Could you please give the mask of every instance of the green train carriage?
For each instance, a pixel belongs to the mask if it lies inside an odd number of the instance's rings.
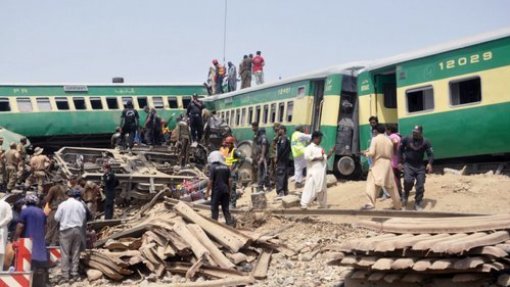
[[[414,125],[423,125],[424,134],[431,142],[435,151],[435,157],[440,160],[473,158],[481,160],[492,159],[496,156],[508,158],[510,151],[510,80],[510,28],[493,32],[374,62],[361,72],[358,78],[358,89],[360,108],[359,112],[361,149],[368,149],[371,135],[368,119],[371,115],[378,116],[380,123],[397,123],[401,135],[409,135]]]
[[[9,130],[29,137],[33,144],[54,149],[63,145],[86,146],[109,146],[110,138],[115,129],[119,125],[121,112],[127,100],[132,100],[135,108],[139,111],[141,124],[145,119],[144,106],[155,107],[162,120],[175,119],[178,114],[184,113],[193,93],[203,95],[207,92],[201,84],[125,84],[75,85],[31,84],[1,84],[0,89],[0,125]]]

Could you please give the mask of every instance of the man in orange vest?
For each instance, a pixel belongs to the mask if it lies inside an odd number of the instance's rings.
[[[224,156],[225,160],[225,164],[229,167],[231,171],[232,183],[232,189],[230,193],[230,207],[235,209],[238,196],[237,191],[238,172],[238,168],[241,162],[244,158],[241,153],[236,149],[235,145],[236,139],[232,136],[227,136],[224,140],[221,148],[220,149],[220,153]]]

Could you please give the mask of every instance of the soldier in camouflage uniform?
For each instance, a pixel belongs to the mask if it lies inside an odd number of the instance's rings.
[[[182,114],[177,119],[177,123],[176,127],[172,132],[171,141],[176,143],[178,147],[180,164],[184,167],[188,163],[189,155],[190,141],[191,137],[188,123]]]
[[[10,149],[5,154],[6,176],[8,182],[7,183],[7,192],[10,192],[14,187],[18,179],[18,168],[21,160],[19,152],[17,150],[17,144],[15,143],[11,143],[10,145]]]
[[[269,179],[271,187],[275,186],[276,182],[276,155],[277,143],[279,139],[278,131],[281,124],[279,123],[274,123],[273,127],[274,135],[273,140],[272,140],[269,152],[269,159],[270,157],[269,166]]]

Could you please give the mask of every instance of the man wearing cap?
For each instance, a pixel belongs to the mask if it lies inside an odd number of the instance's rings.
[[[326,154],[324,150],[320,145],[323,134],[319,131],[314,131],[311,136],[312,140],[310,144],[305,148],[304,157],[307,163],[307,173],[306,180],[301,199],[301,208],[306,209],[316,198],[319,204],[319,208],[327,208],[327,183],[326,179],[327,159],[333,154],[333,148]]]
[[[238,168],[242,160],[244,159],[241,153],[236,149],[235,144],[236,139],[232,136],[227,136],[223,142],[221,149],[220,147],[220,152],[225,160],[225,164],[230,168],[232,180],[231,178],[232,185],[231,183],[232,188],[230,192],[230,206],[235,209],[238,196],[237,193],[238,171]]]
[[[46,216],[43,211],[38,205],[39,201],[35,194],[28,194],[25,198],[25,203],[26,207],[21,211],[19,224],[18,222],[13,240],[15,241],[19,238],[30,238],[32,241],[31,267],[34,272],[33,275],[33,286],[46,286],[46,282],[48,277],[47,273],[48,263],[48,255],[45,242],[45,236]]]
[[[367,177],[367,185],[366,192],[369,202],[362,209],[374,209],[378,192],[384,187],[390,194],[395,209],[400,209],[401,207],[400,197],[395,188],[395,183],[393,171],[391,165],[391,161],[394,153],[393,150],[393,143],[385,134],[385,128],[382,124],[377,124],[374,131],[374,136],[371,141],[369,149],[365,154],[365,156],[369,157],[373,160]]]
[[[118,184],[115,174],[111,168],[110,164],[106,163],[103,167],[104,169],[104,173],[102,177],[103,186],[105,191],[105,196],[106,196],[104,204],[104,219],[113,219],[114,209],[115,189]]]
[[[60,225],[59,229],[60,233],[60,243],[62,254],[61,266],[62,274],[62,281],[67,281],[71,278],[76,278],[80,275],[78,273],[80,249],[82,242],[82,230],[83,226],[86,221],[86,210],[83,203],[79,200],[81,191],[73,189],[68,191],[69,198],[60,204],[55,214],[55,219]]]
[[[139,116],[138,112],[134,109],[132,101],[128,100],[125,108],[122,112],[120,125],[121,139],[125,144],[126,148],[132,148],[133,146],[135,135],[138,129],[139,125]],[[127,136],[127,142],[125,141]]]
[[[64,185],[64,179],[60,177],[56,177],[53,181],[54,181],[54,185],[49,189],[47,194],[44,199],[45,205],[48,206],[50,211],[47,215],[47,223],[46,230],[47,230],[45,238],[48,245],[58,245],[59,241],[58,234],[59,236],[59,227],[58,223],[55,219],[55,214],[59,205],[67,199],[66,192],[67,189]]]
[[[294,161],[294,179],[296,188],[303,187],[303,176],[304,170],[306,166],[306,161],[304,158],[304,154],[305,148],[311,140],[311,136],[304,133],[304,126],[298,125],[295,129],[291,136],[291,148]]]
[[[46,168],[49,166],[50,162],[49,158],[43,154],[42,155],[43,149],[39,147],[36,147],[33,155],[30,161],[31,172],[32,172],[31,176],[37,183],[38,190],[38,194],[43,194],[43,187],[44,181],[46,174]]]
[[[202,115],[202,111],[204,107],[203,103],[198,99],[198,95],[196,93],[192,95],[192,100],[187,108],[187,117],[188,117],[191,130],[191,135],[193,143],[200,141],[202,137],[203,127]]]
[[[211,164],[209,170],[209,180],[206,192],[206,199],[211,195],[211,218],[218,221],[219,211],[219,207],[221,204],[222,211],[227,225],[233,225],[234,221],[230,213],[229,208],[230,193],[232,189],[231,169],[224,163],[224,159],[220,151],[214,151],[209,154],[208,160]],[[210,194],[212,189],[212,195]]]
[[[15,186],[18,179],[18,174],[17,170],[19,166],[19,164],[21,160],[19,152],[17,150],[17,144],[13,142],[13,143],[10,144],[10,148],[5,154],[6,175],[7,185],[6,190],[7,188],[7,192],[10,192]]]
[[[404,208],[407,206],[408,196],[414,184],[416,189],[414,210],[423,210],[424,185],[426,176],[426,172],[432,172],[432,164],[434,159],[432,147],[429,141],[423,137],[423,128],[418,125],[413,128],[412,135],[402,139],[399,151],[399,169],[403,170],[404,176],[404,189],[402,197],[402,204]],[[428,159],[428,163],[425,167],[423,163],[425,153]]]

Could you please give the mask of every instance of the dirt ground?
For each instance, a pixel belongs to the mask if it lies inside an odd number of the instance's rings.
[[[448,174],[442,175],[432,174],[427,175],[424,200],[425,206],[425,211],[458,212],[475,213],[504,213],[508,212],[508,205],[510,198],[510,177],[503,175],[489,175],[484,174],[463,176]],[[328,188],[328,204],[330,208],[341,209],[357,209],[367,203],[367,198],[365,194],[366,185],[365,181],[339,181],[336,185]],[[275,199],[275,191],[267,193],[268,202],[271,208],[281,208],[281,201]],[[250,192],[247,188],[246,192],[239,201],[238,207],[248,207],[250,204]],[[376,209],[386,209],[391,207],[391,199],[378,200]],[[290,194],[300,195],[302,189],[295,189],[293,183],[289,183]],[[414,189],[409,197],[408,209],[412,209],[414,202]],[[316,205],[310,208],[316,208]]]

